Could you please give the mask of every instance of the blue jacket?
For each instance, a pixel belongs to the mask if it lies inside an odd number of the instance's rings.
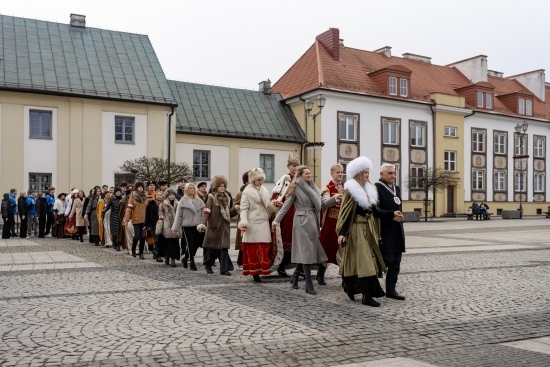
[[[15,195],[10,192],[9,195],[9,200],[11,213],[15,214],[16,212],[17,214],[17,201]]]
[[[36,198],[30,195],[28,195],[26,200],[28,207],[28,215],[36,215]]]
[[[46,194],[47,210],[48,211],[46,212],[53,213],[53,209],[55,201],[55,196],[48,193],[49,194]]]

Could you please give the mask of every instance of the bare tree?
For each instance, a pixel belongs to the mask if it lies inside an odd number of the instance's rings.
[[[425,192],[424,207],[424,212],[427,213],[429,203],[428,196],[429,192],[435,193],[443,191],[450,185],[458,186],[459,182],[458,172],[447,171],[440,167],[434,168],[429,168],[424,171],[424,176],[409,176],[404,185],[411,191],[412,190],[420,191],[421,190]],[[435,212],[435,202],[433,202],[432,212]],[[424,221],[427,221],[427,216],[424,214]]]
[[[144,156],[133,160],[126,160],[120,168],[119,173],[131,173],[135,175],[136,180],[144,181],[153,180],[157,182],[162,181],[168,181],[169,185],[176,184],[181,177],[190,180],[192,176],[192,171],[189,165],[185,163],[170,162],[170,170],[168,170],[168,160],[159,158],[149,158]]]

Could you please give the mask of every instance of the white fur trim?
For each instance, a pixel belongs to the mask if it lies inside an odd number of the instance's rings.
[[[197,226],[197,230],[200,232],[206,231],[207,227],[204,224],[200,224]]]
[[[282,194],[283,197],[286,192],[286,189],[285,192],[282,192],[283,188],[288,188],[288,186],[291,180],[290,175],[286,174],[285,174],[278,180],[275,186],[272,191],[272,193]]]
[[[347,190],[355,201],[359,204],[358,205],[364,209],[370,208],[378,202],[378,193],[376,187],[372,184],[368,182],[365,184],[364,188],[354,179],[348,179],[345,184],[345,190]]]
[[[372,169],[372,163],[370,159],[364,156],[361,156],[356,158],[346,165],[346,174],[348,178],[349,179],[353,178],[359,173],[363,171],[368,168],[369,170]]]
[[[266,177],[264,170],[261,168],[255,168],[251,170],[250,170],[248,174],[249,182],[252,183],[261,177],[265,179]]]
[[[278,268],[282,261],[284,256],[284,251],[283,246],[281,229],[279,225],[277,225],[274,230],[275,230],[276,243],[277,247],[277,254],[274,259],[273,263],[270,269],[272,271],[270,272],[275,272]]]

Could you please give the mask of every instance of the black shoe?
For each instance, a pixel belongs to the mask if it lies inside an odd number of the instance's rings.
[[[185,257],[182,259],[183,268],[186,268],[187,270],[188,266],[188,260],[187,256],[183,256]]]
[[[386,295],[387,298],[390,298],[398,300],[404,300],[406,299],[405,296],[400,295],[398,292],[394,291],[392,292],[387,292]]]
[[[231,274],[228,270],[227,272],[220,272],[220,275],[229,276],[231,276]]]
[[[288,277],[288,275],[284,269],[278,269],[277,272],[280,277]]]
[[[191,261],[190,265],[189,269],[190,267],[190,270],[195,271],[197,271],[197,268],[194,261]]]
[[[212,271],[212,267],[210,266],[205,265],[205,267],[207,274],[213,274],[214,272]]]
[[[80,242],[83,243],[84,242],[82,237],[80,237]]]
[[[139,257],[140,260],[145,260],[145,259],[143,254],[140,254]]]
[[[165,258],[165,265],[169,265],[169,258],[167,255]]]
[[[353,286],[347,286],[346,291],[349,299],[353,301],[355,300],[355,291]]]
[[[117,252],[121,251],[121,248],[119,244],[117,247],[116,245],[116,251],[119,251]]]
[[[293,273],[291,277],[291,279],[290,283],[292,284],[292,288],[295,289],[299,289],[298,282],[298,275],[297,273]]]
[[[367,305],[373,307],[378,307],[381,305],[371,297],[369,296],[363,295],[362,302],[363,305]]]
[[[132,251],[132,255],[135,259],[136,255],[136,252],[134,251]]]
[[[260,276],[258,275],[254,275],[253,278],[254,282],[259,283],[261,283],[262,282]]]
[[[323,285],[323,286],[327,284],[324,278],[327,267],[320,264],[319,267],[318,271],[316,275],[316,279],[319,285]]]
[[[157,257],[156,262],[160,262],[160,263],[164,261],[163,258],[159,257]]]
[[[170,266],[174,268],[176,267],[175,259],[171,259],[171,263]]]

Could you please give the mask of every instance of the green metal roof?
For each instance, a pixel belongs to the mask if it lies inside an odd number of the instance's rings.
[[[73,27],[67,24],[57,23],[10,16],[0,15],[0,89],[30,92],[85,96],[95,98],[135,101],[160,104],[170,104],[175,102],[166,78],[148,37],[144,35],[90,28]]]
[[[267,95],[259,91],[246,90],[175,81],[169,80],[170,86],[178,104],[176,112],[177,122],[176,129],[177,133],[183,133],[203,135],[233,137],[239,138],[296,142],[305,142],[305,135],[289,107],[280,102],[282,97],[276,93]]]

